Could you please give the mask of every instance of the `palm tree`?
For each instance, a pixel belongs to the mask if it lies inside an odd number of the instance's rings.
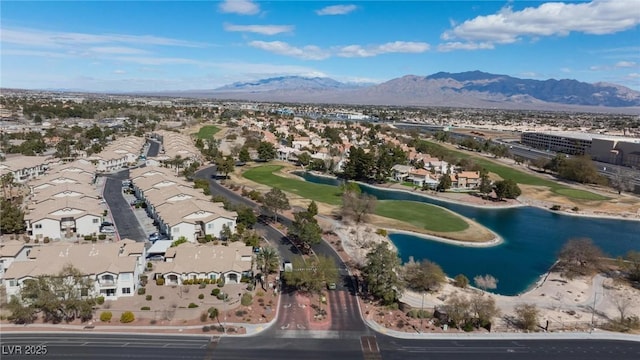
[[[262,282],[262,287],[265,291],[265,283],[267,283],[269,274],[276,272],[280,265],[279,262],[279,256],[276,250],[272,247],[263,247],[257,255],[257,264],[261,271],[264,276],[264,280]]]
[[[216,319],[220,327],[221,326],[222,326],[219,320],[219,311],[216,307],[212,307],[208,309],[209,317],[211,319]]]

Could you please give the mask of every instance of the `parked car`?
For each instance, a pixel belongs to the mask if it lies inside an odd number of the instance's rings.
[[[160,237],[159,233],[155,232],[149,235],[149,241],[154,242],[160,239]]]
[[[327,284],[327,289],[330,290],[336,290],[337,286],[335,282],[331,282]]]
[[[147,260],[152,261],[164,261],[164,256],[160,255],[153,255],[149,257],[148,256]]]

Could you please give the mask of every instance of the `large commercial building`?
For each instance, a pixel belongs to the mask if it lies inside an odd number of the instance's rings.
[[[577,132],[524,132],[521,137],[522,144],[535,148],[574,155],[581,155],[585,154],[590,155],[593,160],[614,164],[640,168],[640,139],[627,137],[610,136]]]

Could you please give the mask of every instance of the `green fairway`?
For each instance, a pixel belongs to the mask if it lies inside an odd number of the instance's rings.
[[[278,176],[272,173],[280,170],[283,167],[279,165],[266,165],[250,169],[243,173],[244,177],[252,181],[272,187],[280,189],[284,191],[297,194],[305,198],[319,202],[326,203],[332,205],[341,205],[341,199],[338,187],[329,185],[317,184],[300,180]]]
[[[429,204],[411,201],[387,200],[382,200],[377,203],[375,214],[381,216],[398,220],[408,223],[422,229],[439,232],[448,232],[463,231],[469,227],[468,223],[461,217],[454,214],[442,208]]]
[[[200,139],[211,139],[215,134],[221,130],[221,129],[215,126],[211,125],[206,125],[199,129],[198,133],[195,135]]]
[[[425,203],[411,201],[383,200],[377,203],[375,214],[405,222],[423,229],[439,232],[452,232],[466,230],[469,225],[460,217],[437,206]],[[341,205],[341,198],[337,186],[318,184],[290,178],[282,177],[272,173],[279,171],[283,166],[277,165],[266,165],[250,169],[243,173],[244,177],[252,181],[298,195],[308,199],[332,205]]]
[[[467,153],[449,149],[437,144],[433,144],[434,147],[438,147],[460,158],[472,158],[475,163],[485,168],[490,172],[494,173],[504,179],[512,179],[518,184],[549,187],[553,192],[571,199],[584,200],[607,200],[610,198],[584,190],[574,189],[550,180],[535,176],[510,167],[496,163],[485,158],[474,156]]]

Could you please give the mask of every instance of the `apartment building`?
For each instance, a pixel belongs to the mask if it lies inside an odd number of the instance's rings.
[[[40,276],[55,276],[61,272],[65,266],[71,264],[83,274],[93,280],[93,287],[87,290],[87,295],[103,296],[108,300],[114,300],[123,296],[133,296],[136,292],[139,282],[139,277],[144,269],[146,253],[144,244],[127,239],[114,243],[94,243],[88,244],[56,243],[32,247],[25,259],[15,259],[6,270],[4,276],[4,281],[7,297],[19,294],[20,289],[25,281],[32,280]]]
[[[168,249],[165,254],[165,262],[158,263],[155,268],[156,278],[160,277],[165,280],[164,286],[181,285],[184,280],[203,279],[217,280],[222,277],[227,284],[239,283],[243,276],[249,277],[253,276],[253,254],[251,246],[247,246],[240,242],[232,242],[228,246],[208,244],[184,244]]]

